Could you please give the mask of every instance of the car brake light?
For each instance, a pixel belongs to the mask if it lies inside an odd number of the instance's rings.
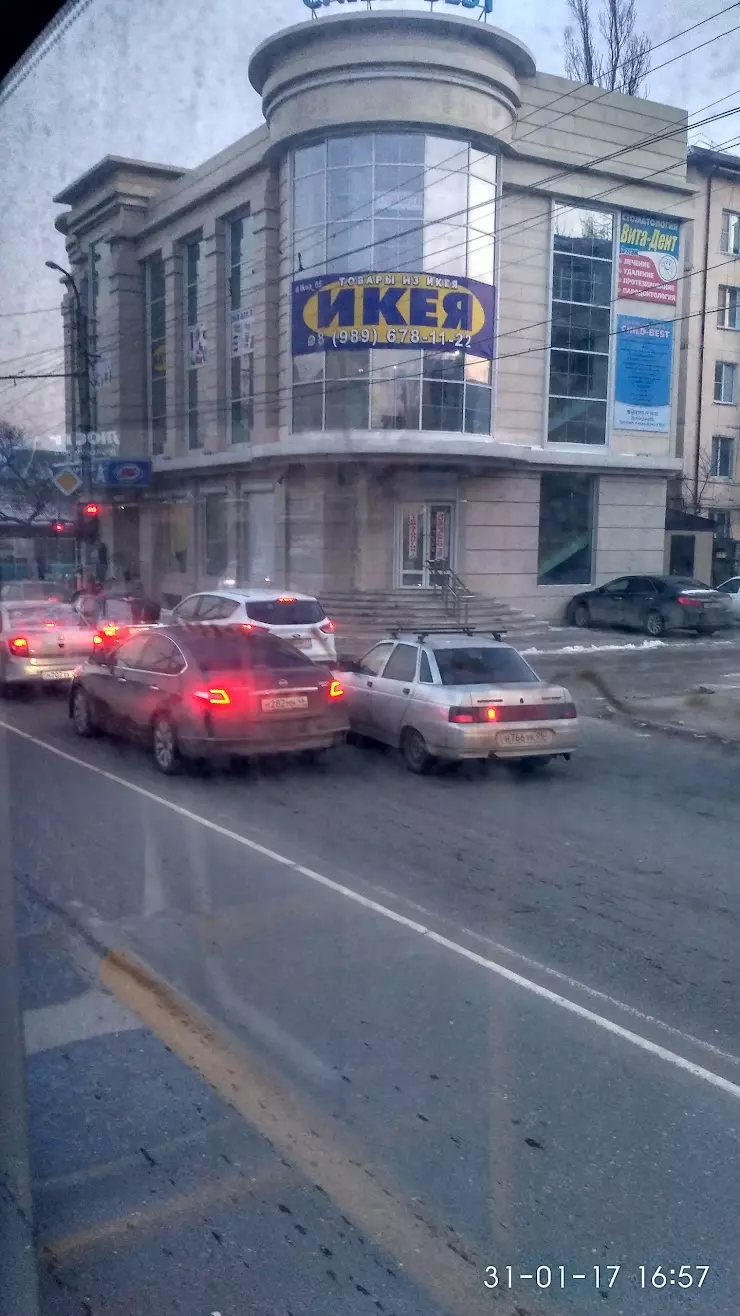
[[[296,598],[293,596],[279,596],[277,600],[278,603],[283,603],[288,604],[296,602]]]
[[[330,684],[329,689],[329,698],[332,699],[340,698],[344,696],[344,689],[340,681],[336,679],[333,679]]]
[[[569,702],[562,705],[558,711],[559,716],[565,719],[572,719],[577,717],[577,710],[575,704],[571,702]]]
[[[27,654],[29,647],[27,638],[19,636],[12,638],[9,642],[9,646],[12,653],[17,656]]]
[[[688,607],[703,607],[703,600],[684,595],[679,595],[676,600],[680,605]]]
[[[101,628],[102,630],[102,634],[107,637],[113,637],[117,634],[119,629],[117,625],[111,624],[107,624]]]
[[[211,688],[204,690],[197,690],[193,693],[195,699],[213,706],[221,706],[231,704],[231,698],[228,692],[222,688]]]
[[[448,715],[448,722],[456,724],[471,724],[477,721],[477,710],[463,707],[450,707]]]
[[[104,643],[103,636],[97,633],[93,637],[93,645],[101,646]]]
[[[335,624],[332,620],[327,619],[324,623],[319,626],[319,630],[325,634],[330,634],[335,632],[336,628]]]
[[[263,633],[269,633],[269,627],[260,625],[253,622],[242,623],[241,628],[243,632],[247,634],[252,632]]]

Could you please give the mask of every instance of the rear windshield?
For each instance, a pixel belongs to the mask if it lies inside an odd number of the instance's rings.
[[[244,631],[238,627],[215,626],[211,627],[199,627],[196,623],[183,626],[187,633],[186,647],[188,656],[203,672],[218,671],[236,671],[262,667],[273,669],[283,669],[307,667],[314,671],[313,665],[289,644],[267,634],[258,635]],[[178,627],[178,643],[180,638]]]
[[[701,581],[690,578],[683,578],[671,577],[671,584],[676,588],[680,590],[704,590],[702,591],[712,590],[713,587]]]
[[[324,620],[325,612],[321,604],[315,600],[300,600],[284,601],[277,598],[269,600],[248,601],[246,605],[247,615],[256,622],[278,626],[285,626],[313,624]]]
[[[10,624],[14,627],[30,627],[42,625],[49,623],[63,623],[67,625],[79,626],[84,624],[79,614],[69,605],[50,603],[43,606],[14,606],[6,604],[6,608]]]
[[[529,684],[538,682],[539,678],[520,655],[513,648],[488,646],[433,650],[444,686],[473,685]]]

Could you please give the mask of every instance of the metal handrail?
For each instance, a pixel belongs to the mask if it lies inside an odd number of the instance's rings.
[[[469,604],[472,593],[461,579],[450,567],[430,558],[426,563],[430,578],[430,586],[441,593],[444,608],[447,613],[451,613],[460,624],[467,625],[468,620]]]

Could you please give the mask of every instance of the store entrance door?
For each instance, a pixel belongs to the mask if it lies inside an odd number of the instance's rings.
[[[402,588],[429,588],[434,567],[453,567],[453,524],[454,504],[447,502],[431,502],[427,503],[404,503],[400,505],[397,527],[397,584]]]

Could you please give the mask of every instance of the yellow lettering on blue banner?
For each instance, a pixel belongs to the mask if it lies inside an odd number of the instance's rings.
[[[405,341],[405,331],[432,330],[434,342],[454,344],[461,334],[474,335],[482,331],[486,323],[486,310],[473,291],[449,277],[395,273],[348,276],[328,282],[309,297],[303,309],[302,317],[305,325],[314,333],[330,337],[339,332],[370,331],[373,344],[393,344]]]

